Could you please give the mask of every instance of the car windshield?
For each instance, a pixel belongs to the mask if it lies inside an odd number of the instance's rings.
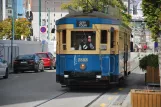
[[[34,59],[34,55],[20,55],[15,59]]]
[[[48,58],[47,55],[48,54],[42,53],[38,53],[37,55],[41,58]]]

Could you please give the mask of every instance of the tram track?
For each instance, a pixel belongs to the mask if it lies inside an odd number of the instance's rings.
[[[67,93],[68,92],[70,91],[66,91],[58,95],[47,100],[34,106],[32,107],[38,107],[48,102],[61,96]]]
[[[96,101],[97,103],[97,99],[98,100],[103,96],[107,94],[108,96],[109,93],[113,93],[119,91],[117,89],[119,88],[116,86],[110,86],[110,88],[109,88],[105,91],[99,92],[100,93],[98,94],[99,93],[97,92],[96,92],[98,95],[95,96],[95,98],[91,99],[92,100],[88,102],[90,103],[86,103],[84,107],[91,107]],[[40,103],[32,107],[38,107],[42,106],[47,103],[53,100],[55,100],[60,99],[64,97],[68,97],[68,94],[73,94],[73,92],[69,90],[66,90],[66,91],[62,93],[47,100],[42,102],[43,103]],[[83,95],[81,96],[86,96],[89,94],[85,93],[84,94],[82,90],[80,92],[78,89],[78,92],[76,91],[78,93],[82,92],[81,94]],[[133,71],[137,68],[139,67],[137,66],[134,68],[133,68],[132,72]],[[108,107],[111,105],[109,104],[106,106]],[[113,99],[113,101],[115,100],[117,99]],[[88,92],[87,90],[86,92]],[[112,104],[112,101],[111,102]]]
[[[89,107],[102,96],[107,93],[105,92],[102,93],[98,96],[85,106],[85,107]]]

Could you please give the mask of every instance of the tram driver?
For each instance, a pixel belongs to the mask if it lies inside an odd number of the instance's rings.
[[[92,36],[88,36],[88,38],[85,37],[83,41],[82,39],[81,42],[79,45],[79,50],[94,50],[95,48],[92,42],[91,37]]]

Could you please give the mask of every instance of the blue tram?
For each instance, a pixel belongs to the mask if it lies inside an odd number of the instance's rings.
[[[121,24],[121,20],[116,17],[112,17],[106,14],[103,14],[99,12],[94,12],[90,13],[79,13],[69,14],[62,18],[56,21],[57,28],[56,33],[56,40],[57,38],[56,47],[56,81],[61,84],[69,87],[72,86],[86,85],[88,82],[88,85],[103,85],[107,86],[111,84],[119,83],[120,79],[121,79],[130,74],[130,41],[131,29],[128,27]]]

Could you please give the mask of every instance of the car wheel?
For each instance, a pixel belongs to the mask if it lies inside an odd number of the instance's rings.
[[[44,66],[42,65],[41,73],[42,72],[44,72]]]
[[[37,74],[39,71],[38,67],[37,69],[34,70]]]
[[[53,66],[51,64],[50,69],[51,70],[53,70]]]
[[[39,66],[40,68],[40,65],[39,65],[35,68],[35,72],[38,73],[40,70]]]
[[[15,69],[12,71],[15,73],[19,73],[19,71]]]
[[[53,68],[56,69],[56,67]]]
[[[6,70],[5,76],[2,77],[5,79],[7,79],[9,74],[8,67]]]

